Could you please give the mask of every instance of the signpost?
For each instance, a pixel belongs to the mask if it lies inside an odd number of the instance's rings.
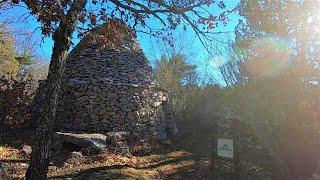
[[[241,171],[241,165],[239,157],[239,135],[237,131],[238,131],[238,119],[236,118],[226,118],[221,122],[217,122],[216,125],[216,129],[214,133],[214,146],[215,152],[213,153],[212,164],[212,169],[213,173],[221,177],[221,175],[231,175],[232,179],[238,180],[240,179]],[[233,173],[229,172],[230,173],[224,174],[227,172],[224,172],[218,169],[215,169],[215,161],[216,159],[219,165],[219,158],[221,162],[222,161],[230,161],[233,165]]]

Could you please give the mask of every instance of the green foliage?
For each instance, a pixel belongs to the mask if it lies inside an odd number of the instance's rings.
[[[293,74],[289,74],[286,76],[280,76],[269,79],[255,78],[246,83],[228,90],[226,99],[229,103],[229,107],[231,111],[245,121],[251,124],[255,131],[255,135],[260,139],[269,150],[274,159],[281,169],[283,174],[293,174],[297,177],[306,177],[312,173],[318,159],[311,156],[319,147],[316,142],[318,135],[317,122],[320,117],[316,110],[319,93],[315,87],[311,86],[302,87],[298,77]],[[306,168],[300,168],[302,163]]]
[[[3,29],[0,29],[0,75],[8,77],[18,75],[19,71],[33,64],[34,62],[33,58],[30,53],[26,53],[18,54],[14,51],[15,42],[11,34],[7,31]]]
[[[187,63],[185,57],[180,54],[174,54],[169,58],[162,56],[156,65],[155,74],[157,80],[160,85],[169,90],[172,98],[173,106],[180,112],[188,107],[190,101],[190,97],[188,94],[197,89],[196,84],[197,77],[195,72],[196,66]]]
[[[155,73],[159,80],[161,84],[165,87],[169,87],[171,88],[175,86],[182,86],[182,84],[196,84],[195,73],[196,65],[187,64],[186,59],[183,55],[179,54],[174,54],[169,58],[168,58],[164,56],[161,57],[160,61],[157,62],[157,65]],[[165,79],[170,79],[170,81],[169,81]],[[166,77],[164,78],[159,78],[161,77]]]
[[[15,75],[18,73],[19,69],[19,62],[15,59],[16,55],[16,54],[13,47],[14,46],[14,42],[12,38],[8,35],[8,33],[1,29],[0,30],[0,75],[10,76]]]
[[[314,12],[314,1],[291,1],[243,0],[241,2],[242,9],[241,13],[246,19],[247,25],[238,27],[244,27],[241,33],[239,30],[236,40],[237,49],[245,49],[244,60],[243,68],[241,68],[243,74],[248,77],[248,81],[235,87],[228,89],[226,99],[231,112],[241,117],[241,119],[250,123],[255,131],[255,135],[259,138],[269,150],[280,174],[287,178],[294,177],[298,179],[306,179],[310,177],[315,170],[318,158],[312,156],[320,147],[316,142],[318,138],[318,122],[320,117],[318,109],[320,105],[318,89],[309,82],[317,79],[316,68],[315,64],[318,63],[318,59],[319,49],[315,42],[316,37],[313,31],[309,31],[312,27],[312,21],[307,21],[307,19],[318,19],[319,13]]]
[[[311,68],[318,69],[315,65],[319,63],[318,55],[320,50],[317,44],[319,34],[312,30],[318,26],[318,20],[320,14],[315,1],[289,1],[247,0],[242,0],[241,3],[242,8],[240,14],[246,18],[246,25],[240,24],[236,40],[236,44],[239,49],[246,49],[247,52],[252,52],[246,54],[246,60],[250,61],[264,58],[280,51],[281,56],[277,57],[273,56],[274,61],[281,61],[279,64],[289,59],[289,53],[291,56],[291,68],[296,69],[301,72],[301,77],[309,79],[317,78],[311,70]],[[270,41],[274,45],[273,50],[270,50]],[[301,70],[307,66],[308,71]],[[251,56],[255,53],[257,56],[253,57]],[[293,52],[296,54],[293,56]],[[288,56],[285,58],[282,56]]]
[[[31,114],[29,110],[37,84],[33,78],[39,76],[35,73],[40,73],[40,70],[31,70],[26,71],[27,76],[23,76],[18,73],[22,70],[26,70],[26,67],[32,65],[34,62],[32,56],[28,53],[23,53],[18,55],[14,50],[15,42],[11,34],[7,31],[3,29],[0,29],[0,123],[2,124],[1,128],[12,127],[15,125],[18,125],[30,119]]]
[[[29,66],[35,63],[34,62],[32,55],[28,53],[23,53],[15,57],[15,58],[19,63],[20,68],[25,68],[23,67]]]
[[[197,91],[190,93],[190,95],[192,97],[192,101],[190,104],[189,111],[189,115],[187,120],[192,121],[196,121],[205,125],[209,125],[213,123],[215,121],[218,114],[225,111],[224,107],[225,107],[226,103],[225,98],[226,90],[219,87],[220,86],[212,85],[208,85],[202,88],[198,87]]]

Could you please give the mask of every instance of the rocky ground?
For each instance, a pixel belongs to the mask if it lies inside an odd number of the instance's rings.
[[[107,152],[103,152],[95,155],[86,155],[82,153],[67,151],[60,151],[53,154],[54,161],[50,164],[49,171],[49,177],[52,179],[196,179],[210,179],[210,159],[212,151],[212,127],[209,123],[202,127],[199,123],[185,123],[183,129],[185,130],[181,132],[171,145],[166,146],[166,148],[159,148],[155,151],[147,151],[148,147],[143,147],[137,148],[135,153],[131,156],[123,156],[111,154]],[[28,166],[29,156],[21,148],[23,145],[32,144],[32,135],[33,130],[22,130],[14,133],[2,134],[0,149],[0,161],[9,165],[9,179],[23,179],[26,170]],[[261,179],[270,179],[269,178],[259,178]]]

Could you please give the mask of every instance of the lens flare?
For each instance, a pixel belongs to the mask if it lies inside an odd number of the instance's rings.
[[[293,47],[293,43],[285,39],[278,38],[274,37],[263,37],[253,41],[247,50],[247,60],[245,64],[245,69],[246,67],[247,72],[255,76],[271,77],[276,76],[284,72],[289,67],[292,62],[294,52]]]

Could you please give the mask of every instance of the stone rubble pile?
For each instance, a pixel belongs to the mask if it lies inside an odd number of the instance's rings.
[[[57,108],[55,129],[64,132],[75,132],[98,133],[116,132],[125,131],[135,140],[144,140],[167,139],[168,134],[174,134],[176,130],[171,104],[169,98],[169,93],[158,85],[154,78],[151,66],[135,39],[127,37],[123,39],[119,47],[113,48],[107,47],[101,50],[97,44],[93,42],[82,41],[72,50],[67,59],[67,63],[63,77],[59,102]]]

